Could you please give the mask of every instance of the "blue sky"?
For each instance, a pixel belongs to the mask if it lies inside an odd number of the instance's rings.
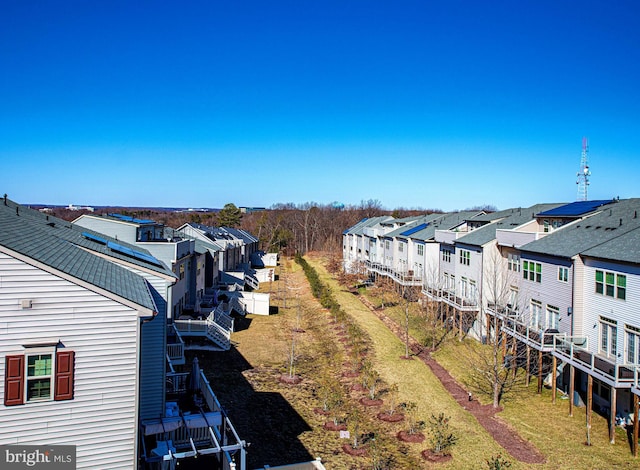
[[[267,206],[280,202],[354,203],[377,198],[386,208],[419,207],[452,210],[488,203],[501,208],[575,199],[583,135],[589,137],[591,175],[590,199],[638,197],[640,158],[640,2],[630,1],[299,1],[47,1],[2,0],[0,8],[0,192],[21,203],[194,207],[220,207],[229,201],[241,206]]]

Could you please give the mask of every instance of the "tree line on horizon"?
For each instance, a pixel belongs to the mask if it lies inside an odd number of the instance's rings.
[[[397,218],[444,212],[440,209],[398,208],[391,210],[385,209],[379,199],[362,200],[359,204],[346,206],[308,202],[300,204],[290,203],[278,203],[268,209],[244,214],[235,204],[229,203],[217,212],[192,212],[164,211],[146,208],[118,208],[117,212],[129,216],[153,220],[173,228],[177,228],[186,223],[195,223],[211,226],[224,226],[242,229],[257,237],[263,250],[293,255],[297,253],[304,254],[311,251],[323,251],[335,254],[342,253],[342,236],[343,232],[365,218],[387,215]],[[66,220],[73,220],[86,211],[73,211],[66,208],[53,208],[53,215]],[[479,210],[496,211],[495,207],[486,205],[470,208]],[[93,212],[98,214],[115,212],[106,207]]]

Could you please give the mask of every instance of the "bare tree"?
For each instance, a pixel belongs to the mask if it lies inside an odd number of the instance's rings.
[[[484,300],[480,302],[481,312],[487,319],[485,345],[481,345],[474,341],[467,343],[466,353],[466,359],[469,365],[469,377],[466,382],[468,387],[477,393],[490,397],[494,408],[498,408],[504,398],[524,387],[525,381],[523,374],[517,374],[517,364],[524,358],[524,349],[518,348],[515,339],[509,341],[502,329],[502,321],[495,312],[504,312],[510,302],[513,291],[511,287],[515,282],[516,273],[507,269],[506,260],[502,257],[497,249],[491,249],[486,255],[486,262],[484,272],[483,294]]]
[[[410,314],[410,306],[418,300],[419,294],[416,288],[411,286],[405,285],[401,286],[402,297],[404,300],[404,333],[405,353],[404,357],[409,359],[409,352],[410,336],[409,332],[411,315]]]
[[[449,332],[452,331],[451,324],[447,324],[447,318],[444,312],[445,308],[445,304],[437,299],[445,287],[443,283],[442,276],[439,269],[438,262],[426,265],[424,276],[425,289],[427,293],[421,299],[426,339],[425,347],[430,344],[431,350],[436,350],[446,338]]]

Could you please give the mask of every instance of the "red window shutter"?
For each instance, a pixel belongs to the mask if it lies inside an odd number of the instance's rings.
[[[69,400],[73,399],[74,391],[74,359],[75,355],[74,351],[61,350],[56,352],[55,388],[54,391],[54,400],[58,401],[65,400]]]
[[[5,361],[5,387],[4,404],[7,406],[20,405],[24,403],[24,382],[25,378],[24,357],[23,355],[16,355],[12,356],[6,356]]]

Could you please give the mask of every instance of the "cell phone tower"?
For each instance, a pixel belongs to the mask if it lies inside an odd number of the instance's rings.
[[[588,165],[588,141],[586,137],[583,137],[582,142],[582,150],[581,159],[580,170],[577,174],[577,180],[576,182],[578,186],[577,195],[577,201],[584,201],[588,200],[588,195],[589,177],[591,176],[591,172]]]

